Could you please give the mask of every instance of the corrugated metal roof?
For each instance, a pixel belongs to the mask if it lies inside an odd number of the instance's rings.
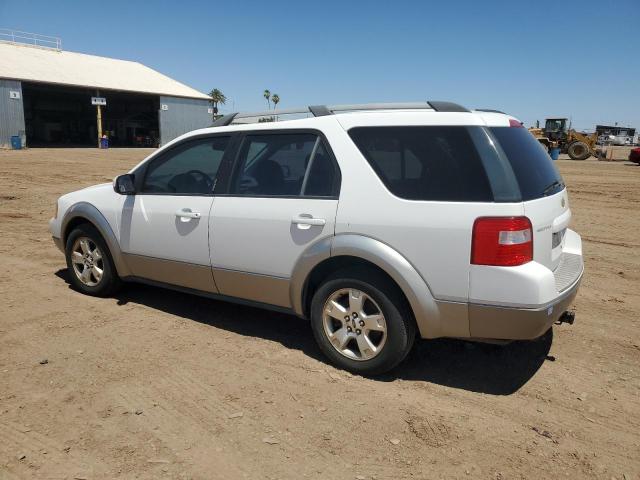
[[[202,99],[208,99],[208,96],[158,72],[140,63],[73,52],[0,42],[0,78],[39,82],[104,89]]]

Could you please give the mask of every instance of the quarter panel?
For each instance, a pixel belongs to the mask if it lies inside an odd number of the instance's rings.
[[[420,334],[423,338],[434,338],[444,336],[465,337],[469,336],[468,319],[466,313],[466,308],[455,310],[461,315],[452,315],[453,310],[445,304],[446,312],[441,312],[438,304],[433,297],[426,282],[405,257],[388,245],[378,240],[366,236],[350,234],[338,234],[334,239],[331,252],[331,256],[350,256],[362,258],[376,265],[385,271],[398,285],[406,296],[413,311]]]
[[[322,239],[309,246],[298,258],[292,272],[290,284],[290,303],[295,313],[301,316],[304,315],[303,299],[305,284],[309,276],[314,268],[323,261],[329,258],[331,254],[331,248],[333,237],[331,236]]]
[[[469,276],[472,230],[474,221],[481,216],[518,216],[523,214],[523,203],[485,203],[418,201],[401,199],[389,192],[343,129],[329,138],[341,168],[343,177],[340,199],[336,220],[336,234],[353,233],[375,238],[389,245],[407,259],[425,280],[434,298],[447,301],[468,302]]]

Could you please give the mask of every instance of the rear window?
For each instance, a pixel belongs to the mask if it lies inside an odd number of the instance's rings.
[[[485,202],[493,202],[493,193],[484,169],[482,161],[467,127],[445,126],[412,126],[410,127],[359,127],[349,130],[349,135],[385,185],[393,194],[401,198],[414,200]]]
[[[509,161],[520,188],[522,200],[526,201],[554,194],[564,189],[564,183],[561,176],[546,151],[527,129],[523,128],[503,127],[490,127],[490,131],[498,141],[499,145]]]

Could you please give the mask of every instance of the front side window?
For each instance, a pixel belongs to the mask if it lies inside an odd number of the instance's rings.
[[[222,158],[229,143],[230,137],[210,137],[185,143],[152,160],[148,166],[142,188],[142,193],[197,195],[204,195],[211,194]]]
[[[479,154],[468,130],[464,127],[436,126],[407,126],[405,127],[358,127],[350,130],[349,135],[385,185],[393,194],[401,198],[413,200],[487,202],[493,202],[493,194]]]
[[[240,148],[238,163],[229,194],[245,196],[311,196],[328,197],[335,194],[336,182],[338,175],[337,168],[322,140],[318,135],[310,133],[279,134],[265,134],[247,135]]]

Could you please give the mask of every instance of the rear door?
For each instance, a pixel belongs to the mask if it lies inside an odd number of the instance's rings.
[[[337,165],[324,138],[316,131],[299,131],[291,132],[279,131],[246,133],[240,144],[233,172],[228,179],[225,194],[217,194],[212,211],[212,221],[210,226],[211,258],[215,280],[221,294],[282,306],[290,307],[289,282],[295,262],[309,245],[334,234],[340,177]]]
[[[497,140],[499,147],[508,159],[520,187],[525,213],[532,223],[533,231],[534,260],[553,270],[558,266],[564,243],[564,235],[570,221],[571,217],[565,185],[555,165],[539,142],[525,128],[503,127],[491,127],[490,130]]]

